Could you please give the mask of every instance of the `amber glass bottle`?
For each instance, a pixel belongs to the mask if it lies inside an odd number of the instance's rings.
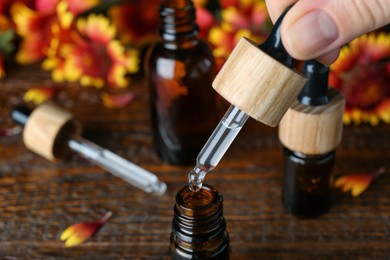
[[[341,139],[342,131],[342,118],[344,106],[344,97],[334,89],[328,89],[328,78],[329,68],[313,60],[304,63],[304,73],[309,79],[300,94],[297,101],[293,104],[282,120],[279,129],[279,137],[284,146],[284,168],[284,181],[282,193],[283,205],[287,212],[303,217],[315,217],[328,211],[332,202],[332,187],[333,177],[332,173],[336,155],[335,150]]]
[[[203,185],[202,189],[197,192],[191,192],[187,185],[179,191],[176,196],[176,202],[174,208],[174,215],[172,225],[172,231],[170,241],[170,249],[171,259],[229,259],[229,237],[226,228],[226,223],[223,216],[223,197],[216,189],[208,185]]]
[[[335,151],[322,155],[306,155],[295,152],[285,148],[284,153],[285,161],[284,165],[285,169],[285,175],[283,191],[283,205],[287,212],[294,214],[301,217],[314,217],[327,212],[331,205],[332,201],[332,189],[331,184],[333,179],[332,176],[332,171],[335,160]]]
[[[216,94],[211,85],[216,72],[214,59],[209,47],[204,41],[198,38],[198,27],[195,21],[195,9],[191,0],[163,0],[160,7],[159,39],[150,49],[147,56],[146,68],[150,92],[150,108],[155,150],[162,160],[172,164],[181,165],[189,165],[194,163],[197,155],[217,123],[218,119],[216,101]]]

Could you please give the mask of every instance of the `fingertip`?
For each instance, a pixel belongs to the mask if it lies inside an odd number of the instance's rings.
[[[330,65],[335,62],[338,58],[340,54],[340,48],[336,48],[316,58],[317,61],[325,65]]]
[[[287,7],[296,2],[298,1],[296,0],[276,0],[278,1],[272,0],[265,0],[268,12],[270,17],[274,24],[276,22],[279,17],[284,11]]]
[[[320,10],[313,10],[298,16],[286,16],[284,23],[282,25],[282,29],[281,33],[283,43],[287,51],[292,54],[298,59],[305,60],[311,59],[322,55],[333,49],[331,47],[339,37],[339,30],[331,15],[329,15],[326,11]]]

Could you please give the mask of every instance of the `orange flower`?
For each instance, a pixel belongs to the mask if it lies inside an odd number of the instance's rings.
[[[106,214],[101,220],[92,222],[84,222],[76,224],[73,225],[65,229],[62,233],[60,237],[60,240],[65,242],[65,246],[67,247],[71,247],[76,246],[84,242],[85,241],[100,229],[108,220],[112,215],[111,211],[106,213]]]
[[[261,43],[266,37],[270,29],[272,24],[269,18],[265,3],[264,1],[252,0],[238,0],[236,1],[222,1],[221,4],[223,8],[221,12],[221,16],[222,18],[219,24],[211,28],[208,39],[214,48],[213,52],[219,66],[221,66],[230,54],[236,44],[241,37],[247,37],[259,43]]]
[[[159,20],[158,8],[160,1],[158,0],[150,0],[146,1],[139,1],[136,3],[129,3],[115,6],[110,8],[109,15],[113,23],[117,29],[121,41],[125,44],[132,44],[139,45],[144,43],[154,38],[157,27]]]
[[[74,82],[78,81],[82,86],[94,86],[99,88],[107,84],[111,86],[122,87],[126,87],[129,83],[126,75],[138,71],[139,59],[137,50],[125,49],[119,41],[115,39],[116,33],[115,27],[111,25],[107,17],[100,15],[91,14],[86,18],[79,18],[73,30],[69,30],[70,36],[68,39],[58,38],[53,38],[50,52],[47,59],[44,64],[45,69],[55,69],[53,79],[59,82],[65,81]],[[57,37],[62,37],[63,33],[59,33]]]
[[[334,186],[337,188],[342,188],[342,191],[345,192],[351,191],[352,196],[357,197],[367,189],[374,179],[381,175],[385,172],[385,168],[380,168],[380,169],[375,172],[376,173],[368,174],[356,174],[339,177],[335,182]]]
[[[75,15],[95,5],[100,1],[92,0],[85,1],[63,0],[37,0],[35,3],[34,8],[20,1],[15,1],[11,7],[11,14],[16,26],[16,31],[22,39],[16,58],[17,62],[24,64],[28,64],[39,61],[45,57],[51,41],[52,36],[52,30],[53,26],[58,26],[59,21],[63,23],[60,19],[65,17],[57,17],[57,10],[59,5],[67,4],[65,5],[69,7],[70,14]]]
[[[348,124],[352,123],[356,124],[365,123],[369,123],[374,126],[379,124],[380,120],[390,124],[390,34],[383,33],[372,33],[364,35],[354,40],[349,44],[341,49],[340,57],[330,68],[329,85],[338,89],[345,95],[346,101],[346,109],[344,115],[344,123]]]
[[[48,100],[52,99],[55,94],[56,94],[57,90],[55,87],[32,87],[34,88],[30,88],[24,95],[23,98],[25,102],[31,102],[36,105],[38,105]]]

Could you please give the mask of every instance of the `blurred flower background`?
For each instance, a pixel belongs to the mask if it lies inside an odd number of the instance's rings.
[[[159,0],[44,0],[0,0],[0,78],[6,78],[8,66],[15,62],[22,65],[40,63],[43,70],[50,71],[53,83],[68,83],[105,89],[131,89],[132,77],[142,72],[145,50],[157,37],[156,31],[158,24],[158,10]],[[339,59],[331,66],[330,85],[339,89],[346,95],[347,104],[344,119],[345,124],[368,123],[375,126],[381,122],[390,123],[390,34],[387,27],[375,32],[365,35],[343,47]],[[267,11],[264,0],[194,0],[197,10],[197,21],[200,27],[200,36],[210,44],[217,62],[218,68],[222,66],[239,39],[244,36],[260,43],[266,38],[272,26]],[[102,94],[102,102],[109,107],[118,107],[125,106],[133,99],[133,95],[128,92],[123,96],[113,98],[106,92]],[[43,93],[39,94],[39,90],[34,89],[29,95],[32,100],[36,94],[42,99]],[[44,88],[46,95],[48,90]]]

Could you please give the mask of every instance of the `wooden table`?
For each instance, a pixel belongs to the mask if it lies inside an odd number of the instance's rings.
[[[147,87],[141,81],[132,87],[138,98],[126,108],[119,110],[105,108],[101,105],[98,90],[71,86],[63,87],[56,97],[56,101],[73,112],[85,125],[85,136],[97,143],[112,150],[158,175],[168,186],[168,192],[160,197],[144,193],[75,155],[67,161],[52,163],[28,151],[23,145],[20,135],[0,138],[0,259],[167,259],[175,193],[187,183],[187,172],[191,167],[177,167],[162,163],[152,149],[151,132],[149,119]],[[207,182],[217,188],[224,196],[224,213],[231,239],[231,259],[390,259],[390,173],[386,173],[375,181],[371,187],[359,197],[353,198],[347,194],[339,194],[337,200],[329,213],[316,219],[300,219],[285,213],[281,205],[282,148],[277,138],[277,131],[250,119],[217,168],[207,176]],[[334,170],[336,175],[360,172],[372,172],[383,166],[390,172],[390,126],[382,124],[376,128],[365,125],[345,127],[342,143],[337,151],[337,162]],[[7,79],[0,82],[1,128],[13,126],[8,113],[13,106],[22,102],[23,93],[30,87],[52,85],[49,74],[40,70],[38,66],[14,67],[8,72]],[[66,248],[59,239],[61,232],[68,226],[78,222],[98,219],[108,211],[113,211],[113,216],[99,232],[85,243],[75,248]]]

